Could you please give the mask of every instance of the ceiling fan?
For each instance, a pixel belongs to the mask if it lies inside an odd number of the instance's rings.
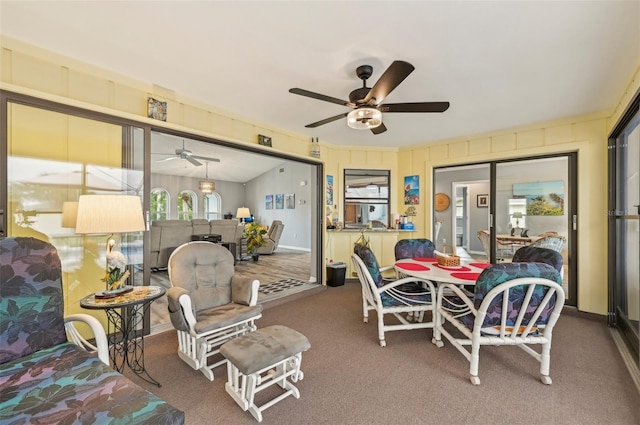
[[[384,99],[415,69],[410,63],[403,61],[394,61],[385,71],[372,88],[366,87],[366,80],[372,75],[373,69],[370,65],[359,66],[356,70],[356,74],[363,82],[363,86],[352,91],[349,95],[349,101],[339,99],[298,88],[291,88],[289,92],[295,94],[333,103],[349,107],[354,110],[306,125],[307,128],[313,128],[347,117],[347,123],[351,128],[360,129],[370,129],[373,134],[380,134],[387,130],[382,120],[382,113],[410,113],[443,112],[449,108],[449,102],[431,102],[391,103],[383,104]]]
[[[220,159],[216,158],[193,155],[192,151],[186,149],[183,142],[183,147],[175,150],[175,153],[156,153],[156,155],[172,155],[167,158],[162,159],[156,162],[164,162],[172,160],[179,159],[185,160],[189,162],[195,166],[201,166],[203,165],[198,159],[211,162],[220,162]]]

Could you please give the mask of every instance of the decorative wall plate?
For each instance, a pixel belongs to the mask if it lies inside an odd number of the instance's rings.
[[[437,193],[435,196],[435,209],[437,212],[441,212],[447,210],[450,204],[450,199],[447,194],[441,193]]]

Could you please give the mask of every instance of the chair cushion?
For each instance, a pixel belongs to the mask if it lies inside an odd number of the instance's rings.
[[[169,273],[172,285],[186,289],[190,294],[194,307],[195,313],[226,304],[231,301],[231,280],[234,273],[234,256],[223,246],[207,242],[197,241],[184,244],[175,250],[169,261]]]
[[[394,249],[395,255],[395,259],[397,260],[409,258],[429,258],[434,257],[435,245],[431,240],[422,238],[416,239],[405,239],[397,242]]]
[[[560,253],[551,249],[532,246],[526,246],[518,249],[514,254],[512,262],[537,262],[552,265],[557,271],[561,272],[563,265],[563,258]]]
[[[127,423],[180,424],[184,423],[184,413],[176,409],[151,393],[138,386],[100,361],[95,355],[90,354],[71,343],[64,343],[31,354],[22,358],[0,365],[0,423],[31,424],[50,424],[93,423],[108,424]]]
[[[376,286],[377,287],[382,287],[385,283],[381,273],[379,267],[378,263],[374,254],[369,247],[364,244],[355,244],[354,248],[354,252],[363,262],[367,268],[372,279]]]
[[[275,364],[294,355],[308,350],[310,346],[308,339],[301,333],[282,325],[272,325],[244,335],[234,339],[222,345],[219,352],[224,356],[245,375],[252,374],[264,368]]]
[[[61,264],[55,248],[51,244],[32,238],[17,237],[0,239],[0,364],[67,341],[64,325],[63,297],[61,279]]]
[[[248,320],[257,316],[262,312],[262,305],[248,306],[234,303],[230,303],[224,305],[199,311],[196,315],[195,331],[200,334],[206,332],[222,328],[226,326]]]
[[[544,278],[561,284],[562,279],[559,273],[552,266],[541,263],[510,263],[493,265],[482,272],[476,282],[474,296],[474,305],[477,310],[480,306],[484,298],[489,291],[500,284],[517,278],[530,277]],[[508,316],[506,326],[514,326],[518,313],[526,293],[526,286],[522,285],[511,288],[509,295],[508,311],[514,312]],[[493,300],[487,310],[487,314],[482,327],[490,327],[499,326],[502,308],[502,294],[498,294]],[[533,297],[534,302],[530,303],[525,315],[525,319],[522,324],[526,325],[548,289],[538,284],[534,290]],[[537,320],[538,325],[546,324],[556,302],[555,294]]]

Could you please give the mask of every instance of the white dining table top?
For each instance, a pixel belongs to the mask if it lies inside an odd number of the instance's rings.
[[[415,258],[413,259],[402,259],[395,262],[394,267],[397,271],[405,275],[437,282],[450,283],[460,285],[474,285],[480,273],[491,264],[477,261],[470,259],[461,259],[461,265],[448,267],[437,265],[437,258]]]

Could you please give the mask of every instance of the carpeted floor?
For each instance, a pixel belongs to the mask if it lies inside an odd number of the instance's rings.
[[[369,323],[363,323],[361,289],[359,283],[348,280],[344,286],[328,288],[313,295],[266,309],[257,324],[259,328],[275,324],[286,325],[304,334],[311,341],[311,349],[303,354],[302,367],[304,379],[297,384],[301,394],[300,400],[289,397],[264,412],[263,424],[367,424],[496,424],[623,425],[640,423],[640,397],[613,341],[605,320],[594,320],[563,312],[554,331],[551,364],[552,386],[543,385],[539,379],[539,364],[517,347],[483,347],[480,356],[480,387],[469,383],[469,365],[465,358],[447,342],[441,349],[431,343],[431,330],[396,331],[387,334],[387,348],[378,346],[375,314],[370,315]],[[250,414],[242,411],[225,391],[226,371],[224,366],[215,369],[215,380],[211,382],[178,358],[176,333],[172,331],[145,338],[145,364],[151,375],[163,384],[159,389],[127,373],[134,381],[185,412],[187,425],[212,424],[258,424]]]

